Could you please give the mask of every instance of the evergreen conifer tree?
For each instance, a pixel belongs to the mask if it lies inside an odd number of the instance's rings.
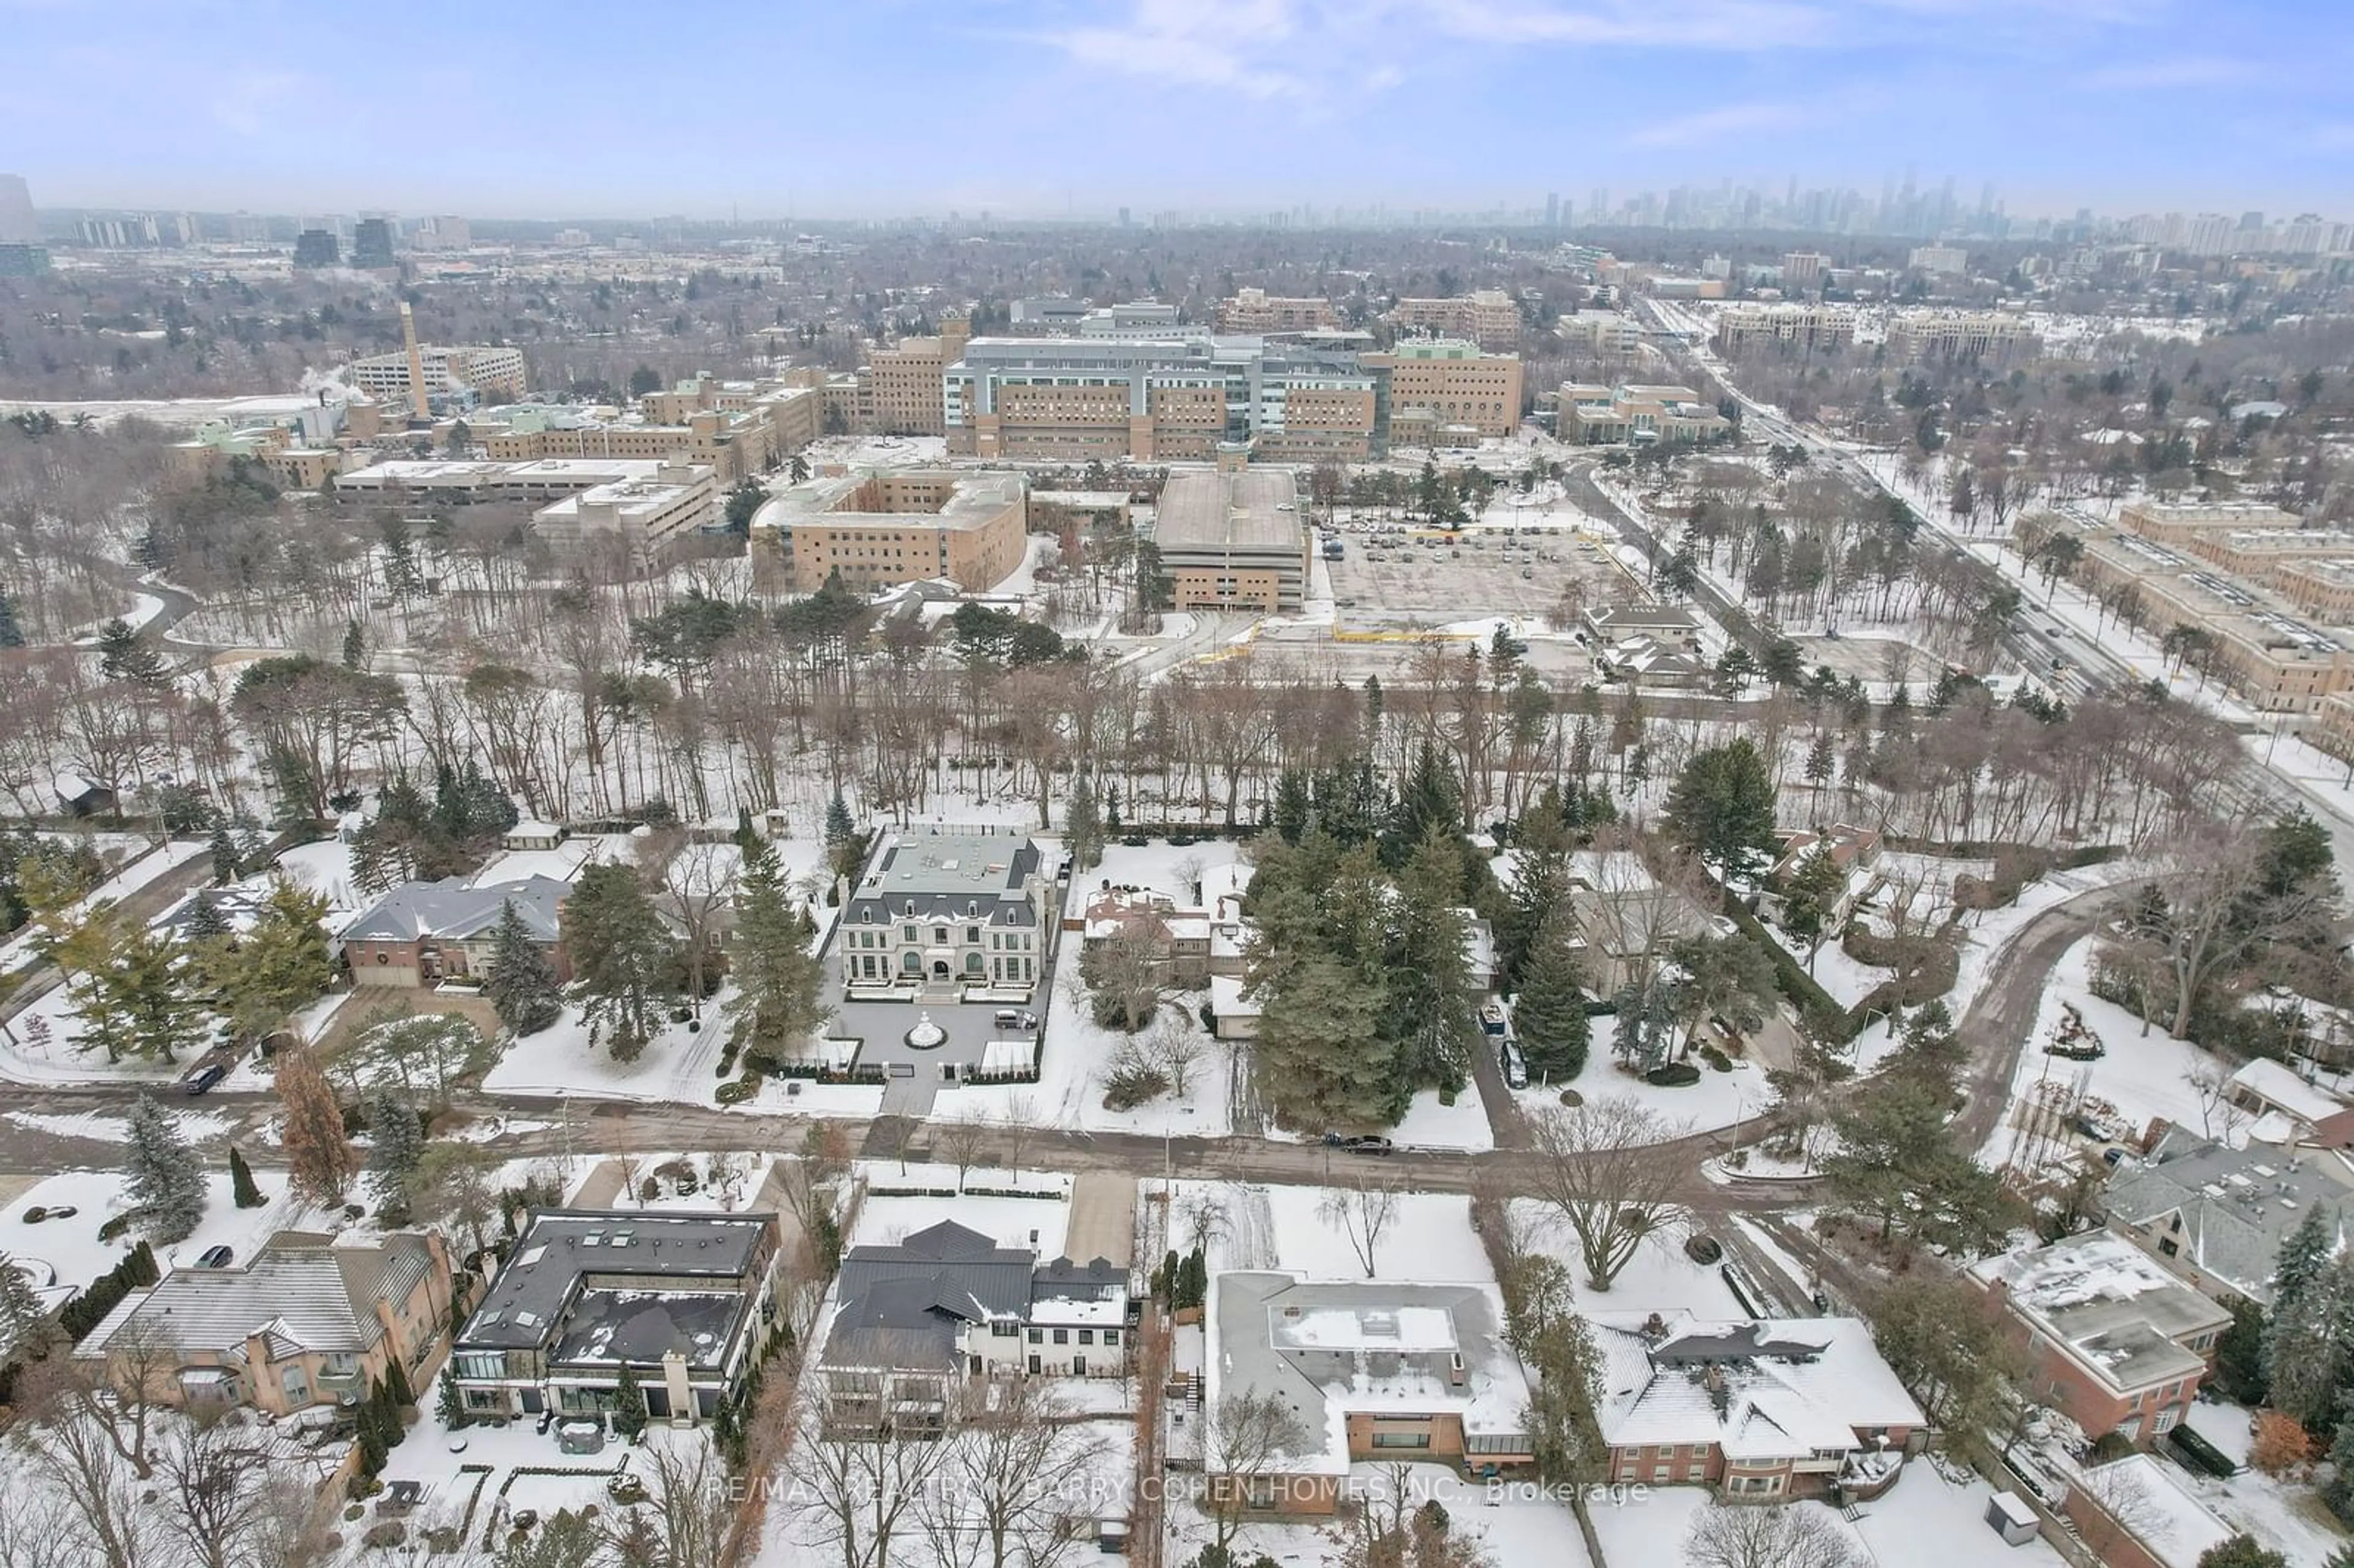
[[[623,864],[597,864],[583,870],[565,907],[567,946],[575,968],[578,991],[595,1040],[601,1039],[616,1061],[633,1061],[653,1039],[663,1004],[675,992],[678,975],[675,948],[635,869]]]
[[[812,927],[790,898],[773,845],[764,843],[743,862],[737,890],[737,925],[732,949],[732,974],[737,988],[726,1005],[742,1051],[771,1054],[799,1044],[823,1022],[822,965],[811,948]]]
[[[423,1153],[423,1137],[417,1114],[405,1096],[390,1084],[379,1085],[369,1096],[368,1117],[373,1141],[369,1160],[370,1190],[379,1213],[398,1219],[407,1215],[408,1186]]]
[[[242,1210],[265,1206],[267,1200],[255,1181],[249,1164],[239,1149],[231,1145],[228,1160],[235,1206]]]
[[[462,1393],[457,1383],[452,1366],[445,1363],[439,1379],[437,1410],[441,1425],[449,1431],[461,1430],[470,1425],[472,1417],[466,1407]]]
[[[551,1027],[561,1016],[561,981],[551,959],[523,922],[512,901],[506,902],[493,937],[493,948],[484,989],[501,1022],[518,1037]]]
[[[647,1425],[648,1415],[644,1392],[632,1365],[623,1361],[615,1391],[615,1407],[611,1419],[611,1426],[616,1435],[633,1444],[639,1440]]]
[[[28,1348],[36,1348],[49,1330],[48,1314],[35,1292],[29,1277],[9,1255],[0,1252],[0,1366],[15,1361]]]
[[[128,1179],[126,1192],[147,1234],[159,1243],[175,1244],[193,1233],[203,1215],[207,1196],[202,1167],[172,1124],[169,1114],[150,1097],[142,1096],[130,1111],[126,1166]]]
[[[1525,965],[1514,1012],[1516,1031],[1531,1073],[1544,1075],[1549,1082],[1568,1083],[1585,1068],[1590,1046],[1591,1028],[1577,960],[1556,920],[1543,927]]]

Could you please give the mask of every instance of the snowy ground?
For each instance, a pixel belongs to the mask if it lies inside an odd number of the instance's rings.
[[[1440,1092],[1430,1088],[1416,1093],[1405,1115],[1388,1134],[1401,1149],[1436,1149],[1484,1152],[1494,1148],[1493,1132],[1476,1081],[1462,1088],[1452,1106],[1443,1103]]]
[[[1702,1070],[1699,1083],[1675,1088],[1651,1085],[1637,1075],[1621,1071],[1610,1047],[1617,1019],[1604,1013],[1591,1018],[1592,1038],[1586,1065],[1571,1085],[1590,1103],[1603,1097],[1631,1098],[1654,1111],[1680,1133],[1731,1129],[1759,1116],[1778,1099],[1761,1067],[1748,1060],[1735,1060],[1730,1072],[1716,1072],[1696,1054],[1691,1060]],[[1524,1110],[1533,1113],[1560,1107],[1563,1085],[1534,1082],[1514,1095]]]
[[[1590,1561],[1574,1516],[1565,1501],[1538,1494],[1532,1487],[1489,1486],[1468,1478],[1449,1467],[1423,1463],[1411,1467],[1405,1481],[1410,1510],[1425,1499],[1437,1500],[1447,1510],[1449,1532],[1479,1540],[1495,1568],[1586,1568]],[[1235,1543],[1235,1562],[1250,1563],[1263,1554],[1286,1568],[1335,1568],[1357,1561],[1345,1522],[1246,1523]],[[1212,1539],[1207,1520],[1191,1502],[1174,1500],[1169,1510],[1172,1539],[1166,1561],[1184,1563]],[[1351,1484],[1363,1498],[1386,1500],[1394,1482],[1390,1467],[1361,1463],[1352,1468]],[[1642,1564],[1650,1559],[1613,1555],[1613,1563]]]
[[[604,1042],[591,1045],[588,1028],[578,1008],[567,1006],[559,1022],[548,1029],[514,1040],[483,1081],[486,1091],[569,1096],[590,1099],[676,1100],[706,1105],[719,1081],[715,1071],[724,1044],[725,1022],[718,1011],[726,991],[706,1004],[704,1027],[696,1033],[688,1024],[665,1022],[634,1062],[616,1062]]]
[[[116,1171],[66,1171],[41,1181],[0,1210],[0,1249],[17,1260],[45,1264],[59,1287],[86,1285],[109,1270],[139,1237],[134,1234],[118,1242],[100,1242],[97,1234],[101,1224],[126,1207],[123,1176]],[[270,1234],[286,1228],[323,1228],[342,1222],[288,1196],[282,1172],[256,1171],[256,1181],[269,1202],[260,1209],[237,1209],[224,1160],[221,1171],[207,1176],[207,1204],[203,1221],[190,1238],[154,1250],[164,1267],[189,1266],[212,1245],[228,1245],[239,1264],[250,1258]],[[54,1209],[64,1204],[79,1210],[71,1218],[25,1224],[25,1211],[35,1206]]]
[[[1198,1231],[1207,1234],[1210,1269],[1294,1269],[1318,1279],[1344,1280],[1367,1278],[1366,1269],[1343,1224],[1321,1213],[1328,1197],[1346,1197],[1348,1187],[1264,1186],[1242,1183],[1179,1181],[1173,1186],[1169,1245],[1182,1249]],[[1374,1277],[1427,1282],[1490,1283],[1494,1274],[1469,1219],[1469,1198],[1461,1195],[1400,1192],[1394,1214],[1373,1245]],[[1342,1156],[1334,1160],[1335,1181],[1346,1181],[1353,1172]]]
[[[1992,1166],[2004,1163],[2020,1145],[2021,1104],[2077,1104],[2088,1096],[2107,1102],[2136,1137],[2154,1117],[2217,1136],[2238,1130],[2224,1118],[2243,1126],[2247,1118],[2231,1107],[2203,1108],[2190,1075],[2222,1071],[2208,1054],[2154,1025],[2146,1030],[2137,1015],[2090,994],[2087,974],[2097,938],[2088,937],[2070,948],[2054,969],[2011,1088],[2012,1109],[1981,1151],[1980,1162]],[[2066,1003],[2073,1003],[2107,1054],[2090,1063],[2050,1054],[2043,1048],[2055,1039]],[[2075,1144],[2073,1134],[2062,1134],[2056,1145],[2062,1152]]]
[[[890,1245],[941,1221],[949,1219],[1005,1246],[1034,1249],[1042,1259],[1063,1255],[1070,1213],[1068,1177],[1056,1177],[1055,1191],[1038,1199],[965,1194],[951,1200],[926,1197],[864,1196],[848,1240],[851,1245]],[[905,1185],[895,1161],[863,1163],[861,1170],[872,1185],[886,1187]],[[1004,1173],[974,1171],[972,1184],[1000,1188],[1008,1185]],[[955,1185],[954,1170],[935,1168],[932,1173],[949,1188]]]
[[[1617,1312],[1685,1309],[1703,1319],[1747,1316],[1724,1281],[1719,1266],[1697,1264],[1683,1251],[1683,1234],[1659,1234],[1645,1239],[1606,1292],[1594,1289],[1580,1261],[1575,1237],[1536,1200],[1520,1199],[1512,1202],[1511,1220],[1529,1245],[1560,1261],[1569,1271],[1574,1300],[1584,1310]]]
[[[2245,1469],[2225,1481],[2183,1470],[2182,1477],[2193,1493],[2229,1525],[2255,1536],[2260,1542],[2284,1553],[2291,1564],[2321,1564],[2347,1543],[2348,1533],[2334,1520],[2309,1487],[2274,1479],[2253,1469]],[[2201,1402],[2190,1405],[2189,1425],[2232,1458],[2245,1464],[2251,1444],[2250,1413],[2243,1406],[2225,1401]]]
[[[1867,1562],[1905,1568],[2060,1568],[2065,1560],[2045,1542],[2010,1548],[1982,1520],[1992,1489],[1974,1477],[1966,1485],[1950,1481],[1924,1458],[1908,1460],[1896,1485],[1880,1499],[1861,1506],[1858,1519],[1842,1526]],[[1701,1568],[1701,1560],[1682,1550],[1695,1519],[1711,1505],[1709,1491],[1700,1486],[1635,1489],[1623,1503],[1602,1503],[1590,1510],[1606,1557],[1613,1563],[1642,1564],[1647,1568]],[[1798,1504],[1837,1522],[1841,1517],[1824,1503]]]

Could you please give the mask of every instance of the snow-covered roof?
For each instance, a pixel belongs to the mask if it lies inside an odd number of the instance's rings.
[[[426,938],[464,941],[495,927],[510,901],[535,941],[553,942],[559,938],[561,906],[571,891],[571,884],[539,875],[470,887],[462,877],[408,883],[394,888],[345,929],[345,940],[405,942]]]
[[[1285,1455],[1282,1474],[1344,1474],[1351,1463],[1347,1425],[1351,1414],[1381,1413],[1423,1416],[1443,1412],[1458,1414],[1467,1439],[1525,1443],[1526,1376],[1502,1336],[1503,1306],[1494,1287],[1361,1280],[1320,1283],[1294,1271],[1225,1271],[1212,1280],[1206,1324],[1206,1408],[1214,1410],[1229,1395],[1249,1393],[1273,1396],[1287,1404],[1307,1437],[1305,1451]]]
[[[1261,1016],[1261,1008],[1257,1002],[1247,998],[1245,993],[1245,981],[1240,978],[1218,975],[1209,977],[1210,1003],[1212,1013],[1220,1018],[1247,1018]]]
[[[2046,1340],[2059,1345],[2087,1372],[2124,1394],[2199,1372],[2204,1356],[2185,1347],[2184,1341],[2229,1323],[2231,1312],[2187,1286],[2129,1240],[2112,1232],[2096,1230],[2036,1249],[1980,1260],[1969,1271],[1984,1287],[1999,1290],[2010,1311]]]
[[[101,1353],[110,1337],[134,1323],[190,1351],[242,1351],[250,1337],[262,1337],[275,1360],[307,1352],[357,1352],[370,1348],[384,1332],[375,1304],[383,1299],[400,1308],[433,1266],[427,1242],[416,1235],[391,1236],[379,1247],[326,1245],[322,1239],[287,1234],[275,1238],[244,1267],[175,1269],[82,1341],[77,1355]]]
[[[1602,1395],[1597,1411],[1603,1438],[1611,1447],[1685,1444],[1720,1446],[1728,1457],[1753,1462],[1872,1449],[1859,1433],[1921,1426],[1926,1418],[1872,1345],[1867,1324],[1852,1319],[1704,1321],[1681,1312],[1596,1316],[1590,1319],[1602,1368]]]
[[[2345,1249],[2347,1190],[2318,1166],[2319,1159],[2271,1149],[2235,1150],[2181,1128],[2169,1128],[2146,1158],[2113,1178],[2104,1195],[2103,1205],[2111,1221],[2136,1227],[2166,1226],[2182,1261],[2254,1303],[2270,1304],[2274,1272],[2281,1245],[2316,1204],[2323,1205],[2331,1225],[2333,1252]]]
[[[2346,1107],[2337,1097],[2304,1079],[2279,1062],[2258,1057],[2246,1063],[2230,1075],[2229,1087],[2236,1094],[2242,1090],[2272,1107],[2310,1125],[2316,1123]]]

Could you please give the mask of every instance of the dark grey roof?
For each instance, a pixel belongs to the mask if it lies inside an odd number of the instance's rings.
[[[774,1213],[657,1212],[556,1210],[534,1214],[485,1296],[457,1338],[458,1346],[487,1349],[531,1349],[547,1345],[565,1334],[586,1274],[597,1275],[600,1290],[628,1288],[612,1285],[617,1277],[643,1281],[647,1292],[717,1294],[742,1290],[775,1224]]]
[[[843,920],[852,924],[885,925],[908,918],[1004,927],[1034,927],[1040,919],[1027,885],[1039,870],[1040,854],[1032,840],[1018,835],[917,830],[885,839],[853,895]]]
[[[941,1221],[895,1244],[854,1246],[844,1258],[839,1279],[840,1308],[821,1361],[831,1365],[931,1366],[952,1352],[958,1323],[999,1317],[1022,1318],[1030,1303],[1034,1255],[1025,1250],[1000,1247],[991,1239],[952,1221]]]
[[[1035,1269],[1031,1288],[1031,1300],[1110,1299],[1127,1295],[1128,1270],[1098,1256],[1082,1265],[1067,1257],[1060,1257]]]
[[[562,1333],[548,1359],[557,1366],[626,1362],[640,1366],[657,1363],[675,1350],[692,1370],[716,1371],[724,1367],[749,1314],[749,1297],[735,1292],[642,1289],[611,1290],[583,1290],[564,1318]]]
[[[303,1352],[361,1352],[374,1345],[384,1333],[375,1305],[381,1299],[401,1308],[433,1266],[427,1242],[414,1234],[395,1234],[375,1248],[331,1246],[295,1233],[281,1233],[243,1266],[220,1269],[174,1269],[141,1298],[136,1308],[110,1319],[109,1335],[132,1319],[192,1351],[241,1351],[251,1335],[271,1340],[273,1356]],[[94,1333],[82,1342],[83,1354],[102,1348],[105,1336]]]
[[[344,931],[345,940],[409,941],[427,937],[462,941],[488,931],[501,919],[504,906],[510,899],[535,939],[549,944],[558,939],[560,907],[572,889],[568,883],[537,876],[472,886],[462,878],[408,883],[394,888]]]
[[[1655,1346],[1650,1353],[1653,1365],[1677,1367],[1748,1361],[1761,1358],[1807,1361],[1822,1354],[1825,1345],[1792,1340],[1768,1340],[1759,1322],[1736,1323],[1717,1332],[1687,1332]]]

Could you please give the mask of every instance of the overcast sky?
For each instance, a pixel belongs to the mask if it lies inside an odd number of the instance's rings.
[[[1395,208],[1524,205],[1716,180],[1852,185],[1871,196],[1910,164],[1932,189],[1951,175],[1966,207],[1989,179],[2013,213],[2264,207],[2354,218],[2354,9],[2346,0],[707,0],[622,5],[590,0],[362,6],[269,0],[0,0],[0,164],[26,174],[37,205],[345,211],[364,207],[489,216],[876,217],[948,211],[1050,216],[1386,202]]]

